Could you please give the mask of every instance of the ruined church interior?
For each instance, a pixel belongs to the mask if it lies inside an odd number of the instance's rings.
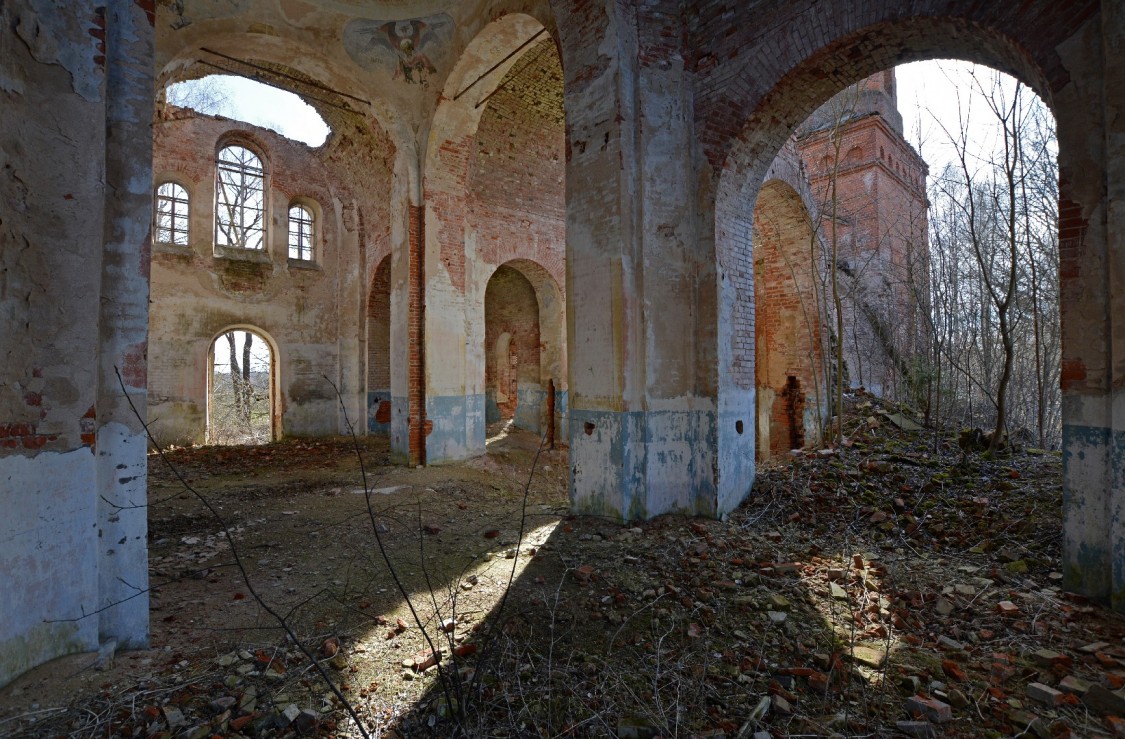
[[[497,428],[552,441],[546,462],[566,497],[557,519],[596,521],[627,538],[669,513],[704,526],[723,526],[763,496],[762,469],[819,446],[831,408],[832,382],[878,399],[902,396],[896,343],[926,340],[909,328],[927,305],[888,276],[913,269],[927,238],[927,164],[907,138],[896,92],[895,66],[928,59],[960,59],[1009,73],[1046,102],[1057,124],[1061,432],[1055,585],[1112,621],[1125,612],[1125,89],[1125,5],[1107,0],[1027,3],[601,0],[111,0],[102,5],[12,0],[0,6],[0,502],[0,687],[61,656],[154,647],[164,552],[155,548],[149,504],[176,492],[153,451],[348,438],[452,506],[441,476],[461,463],[486,471]],[[294,93],[318,113],[330,131],[319,146],[300,143],[264,127],[175,104],[168,88],[215,74],[242,76]],[[815,250],[839,230],[848,260],[834,267],[850,296],[811,320],[803,296],[814,290]],[[251,436],[223,438],[219,397],[227,402],[256,416]],[[1125,735],[1125,678],[1110,685],[1104,736]],[[603,735],[660,736],[622,720]],[[569,582],[597,582],[576,559]],[[189,735],[163,713],[169,736]],[[416,527],[437,538],[447,522]]]

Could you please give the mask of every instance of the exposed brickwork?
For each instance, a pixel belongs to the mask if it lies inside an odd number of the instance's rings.
[[[810,215],[798,192],[788,183],[775,179],[767,182],[760,192],[754,213],[755,367],[759,404],[773,401],[767,413],[759,412],[760,421],[768,420],[769,428],[760,428],[759,459],[787,452],[797,437],[804,441],[804,397],[795,397],[803,391],[817,396],[817,387],[823,393],[827,386],[823,362],[821,329],[824,318],[821,313],[824,297],[816,292],[814,267],[820,266],[821,242],[814,234]],[[795,153],[791,147],[786,153],[795,158]]]
[[[341,334],[364,331],[363,315],[350,307],[366,303],[365,262],[390,253],[389,193],[391,186],[393,148],[381,134],[353,124],[316,150],[255,126],[168,107],[155,125],[154,182],[174,181],[185,187],[190,199],[189,247],[155,245],[152,260],[152,306],[150,312],[150,404],[157,408],[155,430],[164,441],[179,443],[202,441],[206,388],[206,361],[209,344],[216,333],[234,325],[252,326],[272,339],[278,350],[279,391],[274,398],[275,430],[283,434],[336,431],[333,415],[322,411],[315,414],[301,410],[334,402],[334,393],[325,376],[342,385],[342,362],[363,367],[363,358],[338,356]],[[214,251],[215,152],[227,143],[247,146],[260,155],[266,172],[267,249],[261,252]],[[288,206],[297,198],[314,212],[314,262],[290,262],[287,249]],[[358,387],[340,387],[347,398],[365,391],[363,375],[358,374]]]
[[[894,397],[900,377],[887,342],[903,357],[923,350],[924,336],[919,330],[920,295],[925,295],[927,283],[927,228],[925,183],[928,167],[898,131],[893,71],[866,79],[838,95],[818,112],[820,128],[801,136],[798,145],[820,214],[820,230],[829,248],[835,239],[843,284],[844,342],[848,384],[873,388],[886,397]]]
[[[716,168],[722,165],[737,133],[754,131],[755,145],[749,155],[764,167],[792,128],[806,118],[819,104],[845,86],[902,62],[935,57],[963,58],[1013,72],[1048,98],[1070,80],[1059,56],[1058,45],[1098,12],[1100,3],[1095,0],[1064,4],[1043,0],[1019,4],[992,3],[969,6],[958,0],[924,0],[908,4],[877,2],[824,4],[808,0],[755,7],[754,23],[746,23],[741,4],[732,0],[716,0],[691,4],[687,48],[695,50],[692,62],[699,75],[696,116],[708,157]],[[1020,48],[1011,39],[1023,39],[1028,46]]]
[[[381,261],[372,280],[367,303],[367,352],[367,391],[389,390],[391,386],[390,347],[391,306],[390,293],[391,288],[390,271],[391,261],[389,255]]]
[[[467,201],[466,226],[478,232],[476,260],[485,268],[519,258],[531,259],[545,268],[561,288],[565,283],[565,181],[562,68],[552,41],[546,40],[534,46],[517,62],[499,90],[486,102],[467,163]]]

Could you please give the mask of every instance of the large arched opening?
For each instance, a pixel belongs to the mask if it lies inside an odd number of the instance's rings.
[[[556,432],[564,428],[565,394],[560,389],[565,361],[564,350],[564,309],[559,288],[549,273],[541,265],[522,259],[508,262],[498,267],[489,280],[484,299],[484,322],[485,386],[487,390],[487,420],[488,424],[509,421],[516,427],[539,434],[546,432],[548,422],[553,422]],[[554,399],[549,403],[548,394],[554,390]]]
[[[367,429],[370,434],[389,435],[392,416],[391,371],[391,257],[387,256],[380,261],[370,285],[367,302],[367,378]]]
[[[279,379],[277,375],[277,352],[273,341],[257,327],[233,326],[220,332],[211,343],[208,351],[207,406],[206,442],[217,445],[253,445],[266,443],[277,438],[280,420],[276,402]]]
[[[1114,507],[1114,484],[1105,467],[1110,455],[1097,438],[1108,418],[1097,408],[1110,400],[1106,377],[1088,371],[1088,363],[1104,367],[1106,346],[1093,339],[1089,328],[1078,316],[1106,316],[1111,296],[1094,275],[1107,260],[1103,213],[1106,204],[1098,183],[1106,176],[1104,166],[1090,153],[1089,136],[1099,125],[1096,96],[1074,84],[1055,47],[1038,43],[1021,46],[1024,33],[1008,27],[1005,18],[992,18],[993,28],[978,18],[973,23],[944,16],[887,21],[874,10],[869,26],[857,19],[845,24],[838,36],[826,36],[816,51],[782,65],[757,81],[764,89],[742,91],[751,113],[741,125],[729,118],[740,107],[725,98],[722,113],[707,101],[700,105],[707,155],[719,172],[715,196],[716,255],[719,266],[719,391],[721,408],[754,407],[754,392],[743,358],[754,331],[752,273],[738,268],[740,256],[753,248],[753,220],[746,205],[756,203],[767,168],[792,130],[834,92],[897,63],[935,58],[956,58],[983,64],[1010,73],[1046,100],[1057,117],[1059,150],[1059,242],[1061,285],[1064,477],[1066,581],[1078,590],[1108,599],[1125,566],[1109,545],[1112,535],[1106,512]],[[748,444],[723,428],[719,435],[722,487],[740,497],[747,493],[753,479],[752,454],[736,453]],[[1087,8],[1051,31],[1063,38],[1082,33],[1094,14]],[[1091,62],[1079,50],[1066,51],[1073,70]],[[707,135],[724,126],[740,132],[735,136]],[[1076,497],[1072,491],[1091,487],[1099,492]]]
[[[426,424],[425,455],[428,461],[456,459],[484,452],[487,419],[511,413],[520,427],[537,430],[542,424],[539,398],[546,398],[545,362],[529,360],[505,382],[497,384],[509,370],[496,363],[497,342],[506,331],[492,333],[484,316],[497,314],[503,301],[494,300],[492,312],[485,309],[490,289],[523,281],[521,299],[528,311],[549,301],[550,309],[528,324],[551,323],[543,336],[556,389],[565,399],[566,383],[562,294],[565,289],[565,125],[562,98],[562,68],[555,43],[542,21],[527,15],[511,14],[489,25],[471,42],[449,78],[430,133],[425,180],[426,202],[426,356],[442,360],[425,363]],[[520,332],[510,332],[519,362],[531,351],[530,345],[521,351]],[[549,298],[539,284],[553,283]],[[523,402],[512,383],[522,384]],[[463,346],[465,351],[449,352],[450,346]]]

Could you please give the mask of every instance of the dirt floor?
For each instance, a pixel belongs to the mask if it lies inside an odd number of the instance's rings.
[[[352,439],[300,440],[259,447],[182,449],[150,458],[151,649],[114,656],[76,655],[42,666],[0,691],[0,736],[426,736],[932,736],[1125,736],[1125,620],[1061,589],[1059,456],[1031,449],[992,459],[928,432],[902,432],[901,419],[860,398],[853,406],[847,445],[776,461],[760,471],[753,496],[725,522],[671,516],[632,525],[566,515],[566,449],[538,451],[538,438],[494,429],[487,456],[461,464],[412,469],[389,466],[385,440],[361,441],[367,493]]]

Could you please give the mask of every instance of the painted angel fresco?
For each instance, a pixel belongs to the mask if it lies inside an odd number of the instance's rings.
[[[366,68],[393,70],[393,78],[407,83],[426,85],[430,75],[435,73],[448,51],[454,26],[452,18],[447,14],[443,13],[419,19],[388,21],[357,19],[348,23],[343,34],[345,48],[354,61]]]

